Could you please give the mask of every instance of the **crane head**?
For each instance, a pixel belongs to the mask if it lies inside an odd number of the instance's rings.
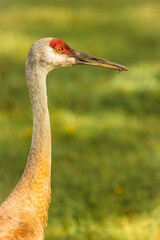
[[[119,64],[108,61],[91,55],[75,50],[71,48],[63,41],[59,39],[55,38],[53,39],[52,39],[50,43],[50,47],[54,49],[53,50],[55,54],[64,55],[67,57],[65,58],[71,58],[73,61],[73,65],[79,64],[88,65],[92,65],[97,66],[114,69],[121,71],[125,71],[129,70],[125,67]]]
[[[75,50],[71,48],[63,41],[59,39],[55,38],[43,38],[34,43],[31,48],[29,52],[27,60],[30,65],[34,67],[38,65],[44,69],[47,73],[53,69],[55,68],[68,66],[79,65],[90,65],[113,69],[121,71],[126,71],[128,70],[125,66],[106,60]]]

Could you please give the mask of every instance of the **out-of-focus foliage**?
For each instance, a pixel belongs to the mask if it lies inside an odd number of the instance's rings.
[[[33,42],[42,37],[55,37],[63,39],[73,48],[117,62],[128,67],[129,71],[120,73],[102,68],[77,66],[64,69],[58,69],[48,75],[47,85],[52,129],[53,146],[52,183],[52,203],[50,209],[48,227],[46,231],[46,239],[65,240],[100,240],[159,240],[160,236],[160,126],[160,5],[159,1],[136,0],[132,1],[122,0],[83,0],[79,1],[71,0],[47,0],[43,1],[29,0],[6,0],[0,2],[0,161],[0,201],[3,201],[20,178],[26,163],[30,145],[32,132],[32,115],[30,103],[25,81],[24,71],[25,61],[29,48]]]

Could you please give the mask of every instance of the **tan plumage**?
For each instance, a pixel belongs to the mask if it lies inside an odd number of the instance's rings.
[[[33,115],[33,129],[32,142],[26,167],[22,176],[16,187],[13,190],[6,200],[0,205],[0,240],[43,240],[48,217],[48,210],[50,202],[51,190],[51,147],[50,124],[47,102],[46,83],[46,75],[53,69],[59,67],[71,66],[77,64],[97,65],[98,66],[121,70],[128,70],[125,67],[93,56],[82,53],[72,49],[65,43],[62,40],[49,38],[45,38],[40,40],[33,44],[28,54],[26,65],[26,78],[31,100]]]

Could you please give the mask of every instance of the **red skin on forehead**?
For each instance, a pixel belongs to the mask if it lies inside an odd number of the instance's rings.
[[[70,47],[63,41],[60,39],[55,38],[53,39],[52,39],[50,43],[50,48],[51,46],[54,50],[55,49],[60,46],[62,46],[64,50],[59,54],[68,54],[66,55],[71,56],[72,55]]]

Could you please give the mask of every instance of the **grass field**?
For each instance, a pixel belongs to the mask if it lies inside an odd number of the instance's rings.
[[[79,1],[69,0],[48,0],[42,1],[30,0],[0,1],[0,148],[0,201],[4,200],[19,180],[25,166],[30,146],[32,131],[32,116],[31,107],[25,81],[24,69],[27,53],[32,43],[42,37],[58,37],[67,42],[71,47],[124,65],[129,68],[129,72],[119,72],[93,67],[79,66],[56,70],[49,74],[47,79],[48,97],[52,130],[52,202],[50,207],[48,224],[45,239],[68,240],[160,240],[160,234],[160,5],[159,1],[139,0],[132,1],[122,0],[83,0]]]

